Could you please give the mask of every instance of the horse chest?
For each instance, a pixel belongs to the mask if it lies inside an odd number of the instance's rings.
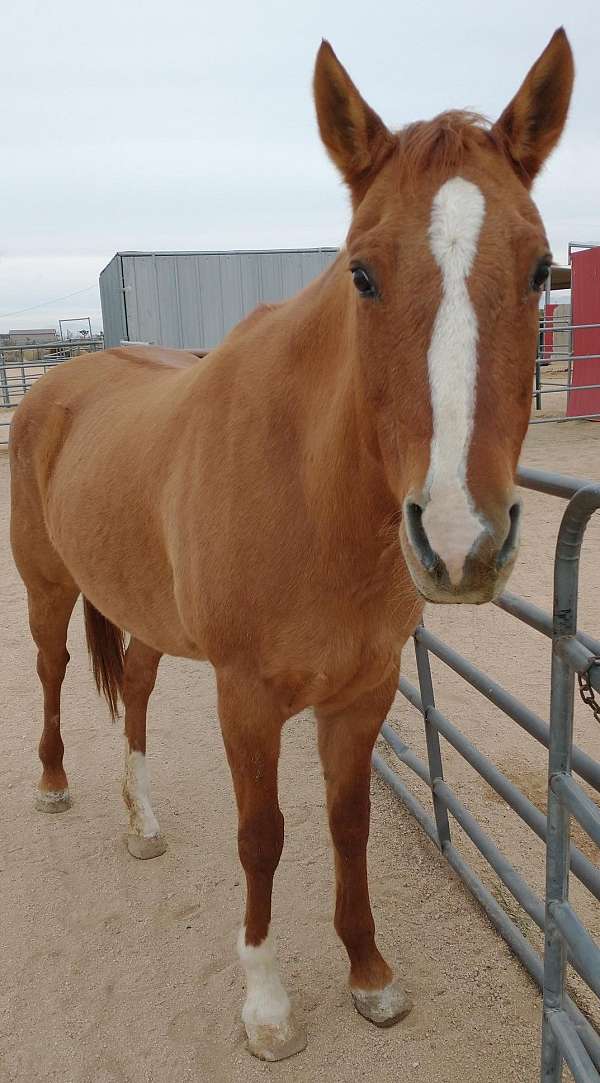
[[[366,620],[350,622],[346,619],[327,620],[324,613],[320,619],[316,615],[313,627],[287,628],[285,634],[277,636],[279,649],[275,652],[269,647],[269,660],[261,668],[264,676],[280,697],[289,713],[296,713],[306,707],[335,702],[340,704],[352,702],[365,692],[381,685],[398,667],[401,650],[409,632],[388,619],[388,614],[381,614],[380,621]]]

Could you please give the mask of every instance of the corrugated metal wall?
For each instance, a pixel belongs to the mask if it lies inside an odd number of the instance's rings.
[[[99,282],[105,341],[108,345],[116,345],[123,339],[128,337],[123,289],[122,288],[121,258],[117,253],[100,274]]]
[[[259,303],[286,299],[305,286],[336,258],[337,249],[324,249],[241,252],[119,253],[101,274],[101,295],[106,345],[115,345],[121,338],[152,342],[175,347],[214,347],[232,327]],[[117,303],[113,289],[102,289],[102,280],[115,261],[119,262],[124,302],[124,319],[120,323],[113,310]],[[127,332],[121,333],[123,321]]]

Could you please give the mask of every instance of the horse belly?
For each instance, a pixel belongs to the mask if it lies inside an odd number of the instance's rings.
[[[162,542],[159,517],[155,508],[160,494],[142,486],[140,479],[121,479],[121,486],[115,490],[115,476],[98,457],[84,467],[80,460],[76,469],[72,469],[68,451],[61,459],[49,488],[46,505],[46,524],[51,541],[84,596],[104,615],[116,625],[162,653],[195,658],[205,657],[201,645],[192,642],[182,624],[173,588],[173,574]]]

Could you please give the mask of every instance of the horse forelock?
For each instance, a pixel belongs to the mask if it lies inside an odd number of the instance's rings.
[[[483,115],[466,111],[455,110],[444,112],[431,120],[412,123],[397,133],[398,145],[405,167],[416,174],[433,167],[446,172],[460,168],[466,157],[478,149],[497,145],[490,123]]]

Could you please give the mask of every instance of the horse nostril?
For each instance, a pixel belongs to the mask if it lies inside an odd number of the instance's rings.
[[[513,554],[517,544],[521,511],[521,504],[517,502],[512,505],[509,511],[510,525],[508,533],[504,542],[498,554],[496,562],[498,569],[501,569],[509,560]]]
[[[404,511],[406,530],[411,544],[424,568],[431,572],[435,568],[438,558],[429,543],[426,533],[422,524],[423,508],[414,502],[406,502]]]

